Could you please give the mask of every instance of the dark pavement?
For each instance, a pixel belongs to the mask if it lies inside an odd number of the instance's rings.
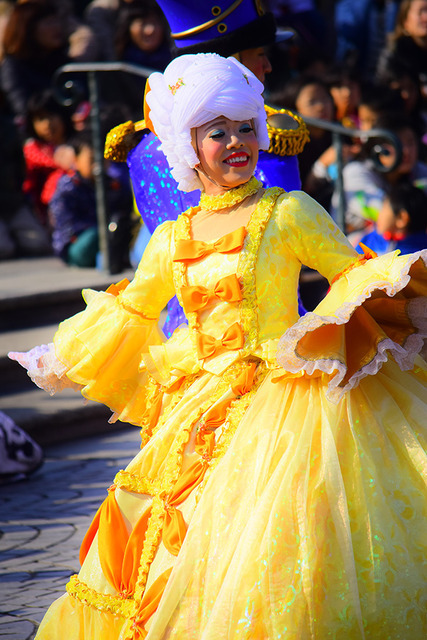
[[[46,447],[44,465],[27,480],[14,484],[0,485],[0,640],[31,640],[45,611],[52,601],[64,593],[69,576],[79,570],[78,551],[83,537],[99,505],[106,496],[106,490],[112,483],[116,472],[125,467],[128,462],[139,450],[139,428],[126,426],[113,433]]]
[[[0,484],[0,640],[29,640],[34,637],[37,626],[50,603],[64,592],[69,576],[79,570],[78,552],[82,538],[115,475],[139,450],[139,428],[119,423],[108,425],[110,410],[96,403],[85,403],[80,393],[68,390],[53,397],[35,387],[21,367],[7,358],[7,351],[25,351],[34,346],[51,341],[58,322],[85,307],[80,293],[83,288],[103,289],[125,277],[132,278],[133,272],[111,275],[92,269],[69,268],[55,257],[0,262],[0,408],[42,445],[45,453],[45,461],[42,467],[27,480],[14,484]]]

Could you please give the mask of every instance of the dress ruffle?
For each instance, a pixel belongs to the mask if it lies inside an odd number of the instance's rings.
[[[149,319],[126,308],[118,294],[85,290],[84,295],[87,306],[85,310],[60,324],[54,338],[56,356],[66,368],[66,376],[73,382],[81,385],[83,395],[87,398],[104,404],[110,408],[120,420],[140,426],[144,420],[146,409],[146,395],[144,391],[148,375],[145,366],[141,365],[141,355],[148,351],[149,345],[160,344],[164,338],[157,324],[157,319]]]
[[[313,312],[307,313],[280,338],[277,353],[277,362],[286,372],[312,375],[317,371],[329,374],[328,397],[336,403],[345,392],[357,386],[362,378],[369,375],[375,375],[391,354],[402,370],[412,369],[418,353],[422,351],[427,332],[427,288],[425,279],[427,268],[427,250],[401,257],[398,251],[370,260],[348,272],[335,282],[328,293]]]

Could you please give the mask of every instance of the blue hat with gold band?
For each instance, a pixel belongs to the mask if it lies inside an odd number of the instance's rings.
[[[171,28],[171,35],[179,55],[191,53],[212,52],[226,57],[246,49],[269,45],[276,41],[276,26],[274,17],[272,13],[265,12],[259,0],[221,0],[217,2],[210,0],[157,0]],[[295,35],[292,31],[281,32],[281,39],[286,39]]]

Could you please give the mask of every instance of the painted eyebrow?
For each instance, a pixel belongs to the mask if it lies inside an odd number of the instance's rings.
[[[208,125],[203,126],[203,131],[207,131],[220,125],[223,125],[227,122],[224,120],[219,120],[206,124]]]

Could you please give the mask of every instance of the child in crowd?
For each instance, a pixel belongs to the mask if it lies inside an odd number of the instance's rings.
[[[335,105],[336,113],[336,120],[344,126],[351,128],[358,128],[358,123],[357,110],[360,99],[360,93],[361,85],[359,76],[356,70],[345,64],[337,64],[331,66],[324,75],[324,80],[332,96]]]
[[[52,240],[54,252],[70,265],[81,267],[96,267],[98,248],[98,232],[96,198],[94,179],[94,160],[91,136],[89,131],[82,131],[71,142],[75,155],[75,170],[64,175],[59,179],[56,190],[50,202],[49,214],[53,230]],[[129,181],[121,165],[108,164],[106,174],[106,187],[107,203],[110,214],[109,221],[111,261],[112,272],[119,272],[129,264],[128,251],[130,239],[130,216],[132,209],[132,199]]]
[[[360,241],[378,254],[383,254],[398,249],[403,255],[427,248],[427,196],[424,191],[408,182],[403,182],[392,187],[388,193],[379,212],[375,230],[363,237]],[[362,253],[360,246],[357,250]]]
[[[392,113],[405,113],[404,102],[399,92],[385,85],[380,84],[376,82],[370,82],[362,84],[360,101],[358,107],[358,116],[359,128],[364,131],[374,128],[379,117]]]
[[[24,184],[24,191],[28,196],[42,224],[49,226],[47,211],[49,201],[55,190],[58,179],[73,166],[74,158],[74,153],[72,149],[67,143],[73,132],[71,116],[54,98],[50,90],[34,94],[29,100],[27,110],[27,137],[24,147],[24,152],[26,167],[26,178]]]
[[[334,163],[336,159],[335,151],[332,145],[332,137],[330,132],[324,129],[309,125],[310,141],[298,156],[299,167],[302,187],[306,192],[315,197],[326,209],[329,205],[332,192],[332,179],[328,172],[330,165]],[[310,117],[329,122],[333,122],[335,110],[332,97],[328,89],[321,79],[314,75],[302,75],[290,81],[279,91],[271,96],[271,102],[277,106],[295,111],[303,117]],[[323,171],[317,173],[312,170],[320,164]]]
[[[168,35],[169,29],[164,17],[156,2],[149,1],[143,3],[125,2],[119,8],[116,18],[114,40],[116,60],[152,69],[163,70],[171,59],[171,53]],[[116,102],[118,94],[130,112],[130,119],[137,120],[141,118],[141,97],[144,93],[146,78],[119,72],[107,74],[101,80],[101,94],[104,100],[108,104]]]
[[[0,164],[0,260],[10,259],[19,256],[28,256],[45,255],[51,253],[50,241],[45,230],[36,218],[23,193],[22,187],[25,174],[25,165],[22,147],[22,142],[17,128],[14,123],[12,114],[8,107],[5,94],[0,89],[0,156],[2,160]]]
[[[348,163],[343,169],[343,182],[346,201],[345,221],[349,240],[355,246],[360,242],[361,238],[373,229],[386,194],[392,186],[406,180],[412,183],[419,181],[424,182],[427,178],[427,166],[419,160],[419,140],[416,129],[411,120],[400,113],[395,114],[391,113],[380,117],[376,122],[376,128],[390,131],[398,137],[402,146],[402,157],[400,163],[392,171],[384,172],[374,165],[371,159],[362,154],[356,159]],[[387,153],[381,155],[381,162],[385,168],[393,166],[396,157],[394,148],[385,144],[384,148]],[[332,215],[339,200],[335,192],[332,199]]]

